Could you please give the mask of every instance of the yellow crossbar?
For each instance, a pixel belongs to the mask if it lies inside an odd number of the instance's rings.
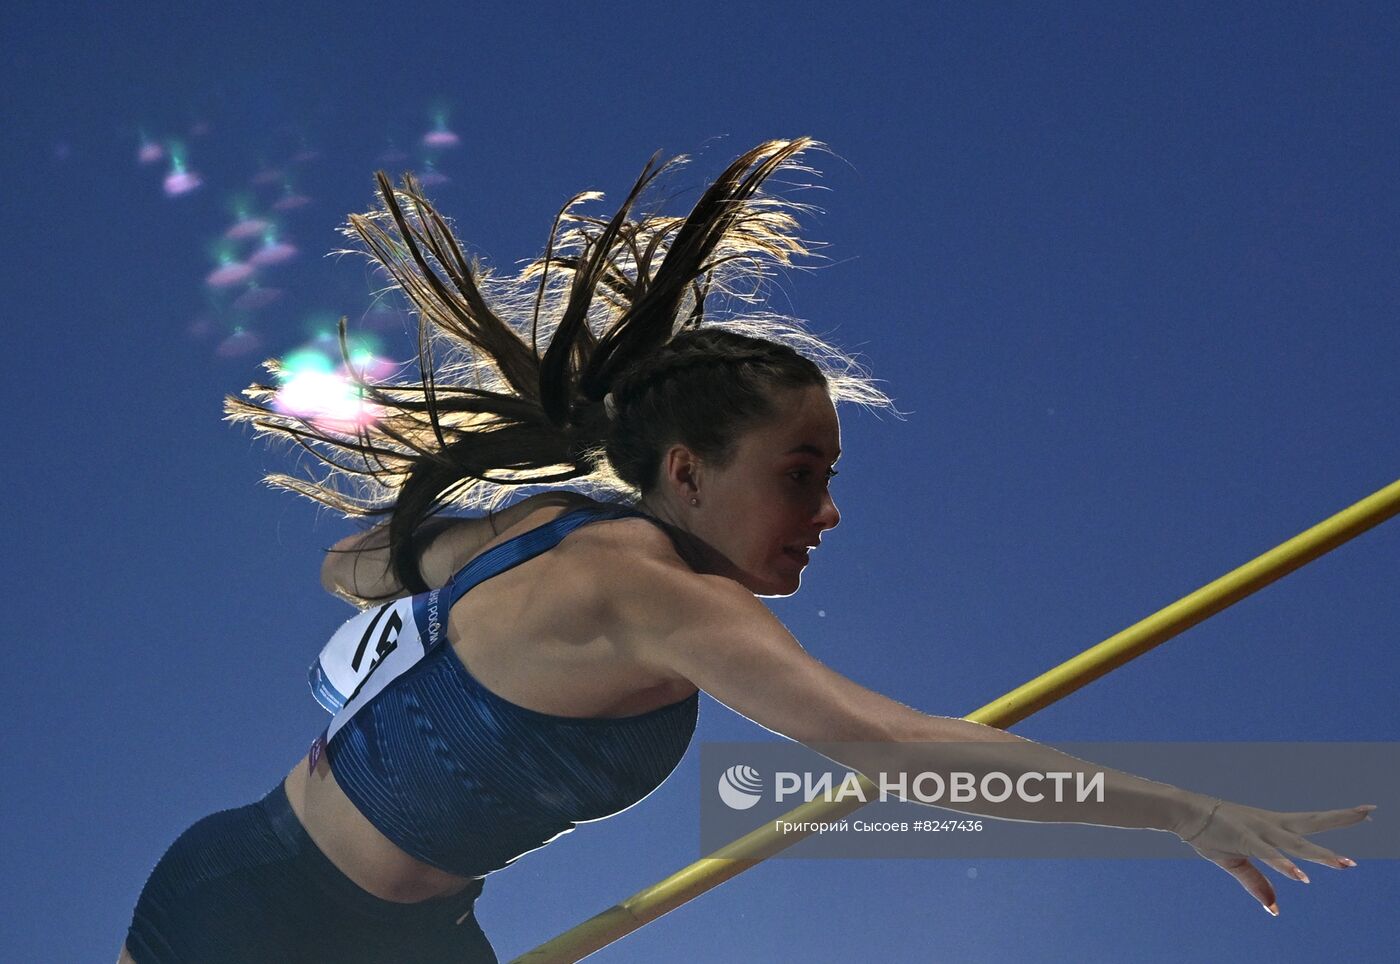
[[[1133,625],[969,714],[965,719],[1005,729],[1084,686],[1400,512],[1400,482],[1393,483]],[[572,964],[806,837],[803,833],[779,834],[774,821],[768,823],[517,958],[512,964]],[[858,800],[810,801],[777,819],[793,823],[839,819],[862,806]],[[875,785],[862,778],[862,788],[868,797]]]

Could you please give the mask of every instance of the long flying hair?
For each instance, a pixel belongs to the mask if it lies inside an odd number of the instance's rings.
[[[385,172],[376,173],[380,207],[351,217],[344,231],[409,301],[418,319],[418,379],[376,382],[356,374],[353,384],[373,418],[351,427],[279,410],[275,385],[253,384],[224,403],[227,420],[252,423],[261,435],[290,439],[313,454],[326,471],[319,481],[273,472],[264,480],[354,516],[389,516],[390,566],[406,589],[425,590],[409,547],[423,520],[447,507],[495,509],[517,487],[570,483],[599,495],[634,496],[650,487],[661,445],[677,439],[722,462],[736,434],[772,410],[767,400],[775,386],[823,385],[833,401],[892,408],[890,400],[854,359],[788,318],[754,308],[772,272],[812,253],[796,232],[804,206],[761,191],[764,184],[778,170],[804,170],[795,159],[817,142],[803,138],[762,143],[732,162],[683,217],[633,213],[659,174],[686,158],[660,163],[654,155],[614,214],[605,220],[577,210],[602,196],[590,191],[573,196],[556,215],[544,254],[511,277],[499,278],[470,259],[411,173],[395,189]],[[339,343],[348,368],[353,371],[342,318]],[[278,379],[287,374],[276,358],[263,364]]]

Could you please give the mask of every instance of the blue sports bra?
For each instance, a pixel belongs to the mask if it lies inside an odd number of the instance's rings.
[[[335,718],[313,745],[311,766],[324,750],[339,786],[362,814],[391,841],[417,859],[456,875],[481,878],[574,828],[576,823],[608,816],[628,808],[656,789],[678,765],[690,742],[697,720],[698,694],[647,713],[618,719],[564,717],[529,710],[494,694],[472,676],[446,639],[445,626],[451,606],[474,586],[557,545],[571,531],[590,522],[646,514],[621,506],[588,506],[570,512],[478,555],[442,589],[393,601],[355,616],[337,632],[311,670],[312,691]]]

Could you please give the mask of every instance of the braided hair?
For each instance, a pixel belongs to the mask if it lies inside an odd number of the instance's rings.
[[[811,386],[827,387],[827,379],[818,366],[787,345],[712,327],[682,331],[644,363],[622,375],[612,392],[614,420],[605,445],[606,459],[621,480],[642,493],[651,490],[666,446],[680,440],[703,459],[722,468],[731,460],[739,435],[772,415],[775,390]]]
[[[374,419],[350,428],[281,410],[275,385],[255,384],[224,402],[227,420],[253,424],[261,435],[292,440],[330,470],[321,482],[273,472],[264,481],[358,517],[389,516],[390,566],[401,585],[413,592],[425,591],[412,548],[413,536],[431,516],[447,508],[497,508],[516,487],[571,483],[601,496],[634,497],[652,488],[664,447],[677,440],[722,466],[742,432],[773,412],[772,393],[781,388],[823,385],[833,400],[890,408],[891,402],[855,360],[789,319],[758,311],[715,317],[715,303],[756,303],[771,269],[812,253],[796,235],[796,215],[808,208],[764,193],[760,188],[775,171],[800,168],[795,159],[816,142],[803,138],[765,142],[740,156],[706,190],[685,218],[632,214],[659,174],[684,160],[650,160],[618,210],[606,221],[575,210],[602,195],[587,191],[569,200],[556,217],[544,254],[515,276],[501,279],[465,256],[448,223],[428,201],[411,173],[396,190],[384,172],[376,174],[381,207],[351,217],[345,232],[408,300],[418,317],[418,379],[414,382],[373,382],[356,375],[355,386]],[[348,369],[352,370],[342,318],[339,338]],[[275,358],[263,364],[275,377],[287,374]]]

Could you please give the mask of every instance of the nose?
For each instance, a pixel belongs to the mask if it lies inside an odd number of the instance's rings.
[[[820,527],[822,531],[829,530],[839,524],[841,518],[841,514],[834,501],[829,490],[823,492],[822,501],[815,520]]]

